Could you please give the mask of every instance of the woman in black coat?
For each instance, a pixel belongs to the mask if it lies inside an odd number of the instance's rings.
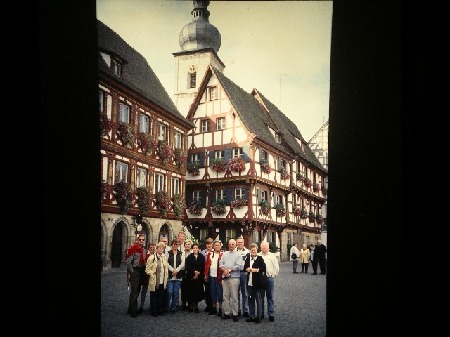
[[[259,323],[263,314],[262,309],[262,300],[263,302],[262,290],[265,286],[266,274],[266,266],[264,260],[262,256],[257,255],[257,249],[258,247],[256,243],[252,243],[250,246],[250,253],[246,257],[245,261],[244,268],[247,272],[247,283],[249,308],[250,312],[250,317],[245,321]]]
[[[198,303],[203,300],[205,296],[203,283],[204,277],[204,273],[205,259],[204,255],[200,253],[198,244],[194,243],[192,246],[192,253],[187,256],[185,263],[186,278],[187,300],[189,304],[189,312],[199,313]]]

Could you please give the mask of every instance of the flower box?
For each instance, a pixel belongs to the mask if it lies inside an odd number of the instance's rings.
[[[157,208],[161,215],[161,216],[165,216],[170,205],[170,199],[168,196],[167,192],[163,191],[160,191],[156,193],[155,198],[155,203]]]
[[[296,173],[296,180],[301,181],[299,182],[303,182],[303,178],[304,179],[302,174],[300,173]]]
[[[300,216],[303,220],[304,219],[308,218],[308,214],[306,210],[307,209],[302,208],[301,213],[300,211]]]
[[[289,177],[289,175],[286,169],[287,168],[282,167],[279,172],[280,172],[281,179],[284,180],[288,179]]]
[[[243,206],[247,206],[247,200],[242,198],[237,198],[231,202],[231,207],[238,209],[242,208]]]
[[[308,188],[312,186],[312,183],[310,179],[308,178],[304,178],[303,180],[303,184]]]
[[[212,169],[219,173],[221,172],[225,172],[227,168],[227,164],[225,163],[224,159],[220,158],[215,158],[212,163]]]
[[[223,199],[219,199],[214,203],[212,204],[211,209],[212,212],[218,215],[222,215],[225,214],[226,211],[225,202]]]
[[[109,119],[106,113],[100,113],[100,119],[101,135],[102,137],[105,136],[111,131],[113,124]]]
[[[316,216],[316,220],[318,224],[322,224],[323,222],[323,216],[321,214],[317,214]]]
[[[313,186],[313,191],[315,192],[319,192],[320,188],[320,185],[318,183],[314,183]]]
[[[176,148],[174,152],[174,160],[178,168],[181,169],[185,166],[186,162],[186,157],[184,154],[183,150],[180,148]]]
[[[137,198],[136,202],[142,214],[146,214],[149,211],[151,203],[150,194],[147,188],[143,187],[138,187],[136,190],[136,194]]]
[[[189,173],[193,176],[198,176],[200,174],[199,167],[199,162],[197,161],[192,161],[188,163],[187,168],[188,173]]]
[[[161,161],[165,164],[172,160],[173,160],[173,149],[164,141],[159,141],[158,146],[158,154],[160,158]]]
[[[301,214],[301,209],[298,207],[296,207],[293,211],[294,216],[300,216]]]
[[[185,207],[185,202],[183,196],[180,194],[176,194],[175,196],[174,194],[172,208],[174,212],[177,219],[181,219],[181,215],[184,211]]]
[[[126,214],[130,208],[132,203],[133,197],[133,196],[130,190],[130,185],[127,183],[122,181],[115,184],[114,189],[115,198],[118,206],[119,206],[121,215],[122,214]]]
[[[276,211],[276,215],[279,217],[281,217],[285,216],[285,208],[283,204],[277,204],[275,207]]]
[[[240,157],[236,157],[232,159],[231,159],[228,165],[230,171],[237,172],[241,172],[245,170],[245,161]]]
[[[262,200],[259,205],[260,205],[262,214],[267,215],[268,215],[271,209],[271,207],[269,203],[265,200]]]
[[[311,223],[315,223],[316,218],[315,214],[311,211],[309,213],[309,222]]]
[[[127,123],[119,122],[119,124],[117,130],[117,135],[123,146],[128,148],[132,148],[134,143],[135,137],[134,133],[131,126]]]
[[[202,206],[199,201],[193,201],[189,206],[189,208],[188,209],[190,214],[199,216],[200,215],[202,214]]]
[[[146,133],[139,133],[137,140],[137,144],[138,146],[144,154],[150,154],[152,150],[153,146],[153,140],[150,134]]]

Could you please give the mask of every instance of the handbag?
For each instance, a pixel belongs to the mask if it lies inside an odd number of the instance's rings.
[[[291,254],[291,258],[293,259],[297,259],[297,256],[295,252]]]

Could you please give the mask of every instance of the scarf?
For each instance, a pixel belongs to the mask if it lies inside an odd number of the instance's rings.
[[[134,243],[130,248],[128,252],[127,258],[131,256],[131,255],[138,254],[140,255],[139,264],[140,265],[144,265],[145,263],[145,258],[143,252],[144,254],[144,248],[142,247],[137,243]]]

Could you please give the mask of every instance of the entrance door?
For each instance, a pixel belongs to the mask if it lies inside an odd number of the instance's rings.
[[[112,241],[111,258],[111,265],[113,268],[116,267],[120,267],[124,257],[123,256],[122,248],[123,246],[122,237],[123,239],[123,224],[122,222],[118,224],[117,224],[115,228],[114,228]]]

